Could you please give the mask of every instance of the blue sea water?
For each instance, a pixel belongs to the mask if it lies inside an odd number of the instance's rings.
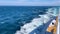
[[[22,26],[27,23],[31,22],[31,20],[35,18],[39,18],[40,16],[37,15],[41,15],[46,14],[47,10],[45,10],[52,7],[48,6],[0,6],[0,34],[16,34],[14,33],[18,30],[20,30],[21,26]]]

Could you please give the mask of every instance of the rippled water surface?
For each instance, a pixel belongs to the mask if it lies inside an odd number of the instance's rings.
[[[19,26],[22,26],[27,23],[30,23],[32,19],[41,17],[37,15],[41,15],[46,14],[47,10],[45,9],[51,8],[46,6],[46,7],[41,6],[43,7],[37,6],[33,7],[35,6],[0,6],[0,34],[14,34],[18,29],[19,31],[21,27]]]

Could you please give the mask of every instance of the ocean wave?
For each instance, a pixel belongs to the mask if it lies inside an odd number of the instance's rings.
[[[35,23],[37,22],[33,20],[37,20],[38,23],[41,18],[41,16],[38,15],[44,15],[48,13],[45,13],[49,11],[47,11],[48,9],[48,7],[1,7],[0,10],[0,34],[15,34],[17,30],[21,30],[21,26],[23,26],[28,23]],[[41,23],[38,24],[41,25]],[[42,20],[41,22],[43,22]],[[47,9],[47,10],[46,11],[46,9]],[[50,17],[50,16],[49,15],[49,17]],[[48,17],[47,16],[47,18],[48,18]],[[43,19],[44,18],[42,18],[42,19]],[[37,25],[37,24],[36,23],[36,25]]]

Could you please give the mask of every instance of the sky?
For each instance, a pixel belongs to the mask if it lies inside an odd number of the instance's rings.
[[[60,0],[0,0],[0,6],[3,5],[7,5],[20,6],[60,6]]]

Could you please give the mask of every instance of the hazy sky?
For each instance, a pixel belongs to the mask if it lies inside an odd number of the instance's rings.
[[[23,6],[60,6],[60,0],[0,0],[0,5],[10,5]]]

